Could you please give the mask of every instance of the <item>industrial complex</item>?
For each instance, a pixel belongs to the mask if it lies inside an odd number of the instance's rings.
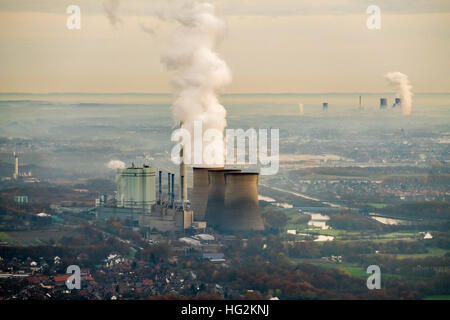
[[[193,178],[192,201],[188,200],[187,175],[186,165],[182,162],[180,167],[178,198],[175,194],[175,174],[168,172],[167,177],[163,179],[163,172],[158,170],[158,182],[156,182],[156,170],[148,165],[138,167],[133,164],[130,168],[117,169],[116,178],[117,194],[113,201],[102,200],[96,202],[96,214],[98,219],[107,219],[115,216],[119,218],[132,220],[134,226],[160,232],[183,232],[188,229],[203,229],[210,227],[223,232],[263,230],[264,226],[258,206],[258,173],[243,172],[236,169],[226,169],[222,167],[193,167]],[[167,184],[163,187],[163,180],[167,179]]]

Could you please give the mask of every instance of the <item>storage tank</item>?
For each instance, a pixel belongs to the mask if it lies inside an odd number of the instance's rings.
[[[238,231],[263,230],[264,226],[259,209],[258,198],[258,173],[244,173],[225,173],[225,188],[224,207],[225,213],[221,222],[220,221],[219,229],[225,231]]]
[[[209,190],[208,181],[208,170],[217,169],[225,169],[222,167],[213,167],[209,168],[205,167],[193,167],[193,189],[191,203],[191,208],[194,213],[194,221],[205,221],[205,216],[208,198],[208,188]]]
[[[208,226],[219,227],[226,218],[225,217],[226,213],[224,209],[224,200],[226,187],[225,184],[225,173],[240,173],[242,170],[232,169],[214,169],[212,170],[208,170],[208,197],[205,218]]]

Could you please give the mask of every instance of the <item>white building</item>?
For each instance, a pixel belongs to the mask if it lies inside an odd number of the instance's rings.
[[[156,174],[154,169],[149,166],[137,167],[133,164],[131,168],[119,169],[117,170],[116,181],[118,191],[117,192],[116,201],[118,207],[131,208],[140,209],[147,213],[150,213],[152,207],[156,202],[156,193],[155,188]]]

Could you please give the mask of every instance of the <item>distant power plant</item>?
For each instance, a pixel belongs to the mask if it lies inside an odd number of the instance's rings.
[[[387,106],[387,99],[385,98],[380,98],[380,109],[385,109]]]
[[[395,98],[394,104],[391,106],[394,108],[398,106],[401,106],[401,98]]]

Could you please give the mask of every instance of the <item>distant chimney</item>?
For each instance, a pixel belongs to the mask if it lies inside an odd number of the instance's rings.
[[[17,179],[19,175],[19,158],[18,154],[14,153],[15,161],[13,176],[14,179]]]
[[[170,182],[171,178],[171,174],[169,171],[168,176],[168,187],[167,198],[169,205],[171,201],[171,189]]]
[[[172,180],[171,182],[172,186],[171,184],[172,189],[171,194],[171,202],[170,204],[173,208],[175,196],[174,191],[174,180],[175,174],[172,174],[172,178],[171,176]]]
[[[162,171],[159,171],[159,185],[158,183],[159,189],[158,200],[158,204],[161,204],[162,198]]]

